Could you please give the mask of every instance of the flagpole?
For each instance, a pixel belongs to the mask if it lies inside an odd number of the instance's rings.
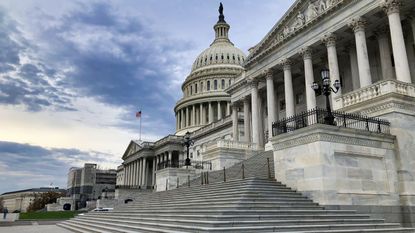
[[[142,118],[140,114],[140,124],[139,135],[139,139],[141,142],[141,132]]]

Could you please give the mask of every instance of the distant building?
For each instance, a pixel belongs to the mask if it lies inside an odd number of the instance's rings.
[[[114,193],[116,184],[117,174],[115,169],[104,170],[97,167],[97,164],[86,163],[83,168],[70,168],[68,175],[67,191],[67,195],[71,197],[74,201],[76,208],[77,209],[85,207],[87,201],[95,200],[103,198],[112,198]]]
[[[60,189],[57,187],[42,187],[40,188],[36,188],[7,192],[0,195],[0,198],[3,199],[3,205],[11,212],[17,211],[22,212],[26,212],[28,207],[37,196],[43,193],[50,192],[55,192],[65,194],[66,190],[64,189]]]

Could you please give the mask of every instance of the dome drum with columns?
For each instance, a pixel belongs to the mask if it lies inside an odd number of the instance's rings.
[[[215,39],[208,49],[202,52],[196,59],[192,67],[192,71],[186,79],[182,86],[183,98],[177,102],[174,110],[176,118],[176,135],[183,135],[187,132],[193,132],[208,124],[212,123],[223,118],[231,114],[230,103],[230,95],[224,91],[233,83],[233,79],[239,75],[243,70],[242,64],[245,62],[245,54],[232,43],[229,39],[228,34],[230,27],[226,22],[222,11],[220,11],[219,21],[214,25]]]

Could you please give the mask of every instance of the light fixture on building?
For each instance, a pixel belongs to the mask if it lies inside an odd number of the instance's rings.
[[[330,103],[329,97],[332,93],[330,92],[337,93],[341,86],[341,84],[339,80],[335,80],[335,81],[333,85],[334,89],[329,85],[331,84],[330,77],[330,70],[328,69],[323,69],[321,72],[322,83],[322,87],[320,87],[320,85],[315,82],[311,85],[311,87],[316,93],[317,94],[322,94],[327,97],[326,98],[326,108],[327,114],[324,118],[325,125],[326,124],[331,125],[335,125],[334,118],[331,108]]]
[[[191,162],[189,156],[189,147],[194,144],[194,142],[190,137],[190,132],[186,132],[186,134],[184,136],[184,145],[186,146],[187,150],[187,157],[185,161],[185,166],[191,166]]]

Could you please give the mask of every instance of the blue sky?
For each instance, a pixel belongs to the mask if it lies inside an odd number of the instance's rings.
[[[143,139],[154,140],[174,132],[175,122],[173,110],[174,104],[182,95],[180,85],[189,73],[193,61],[213,40],[213,25],[217,21],[219,1],[173,0],[112,0],[90,1],[38,0],[1,0],[0,6],[0,193],[17,189],[54,185],[66,188],[66,173],[71,166],[80,166],[86,162],[95,162],[104,168],[114,168],[121,163],[121,155],[131,139],[137,139],[139,125],[134,113],[140,108],[143,113]],[[245,52],[261,40],[293,2],[293,0],[223,0],[226,19],[231,26],[230,36],[235,45]]]

